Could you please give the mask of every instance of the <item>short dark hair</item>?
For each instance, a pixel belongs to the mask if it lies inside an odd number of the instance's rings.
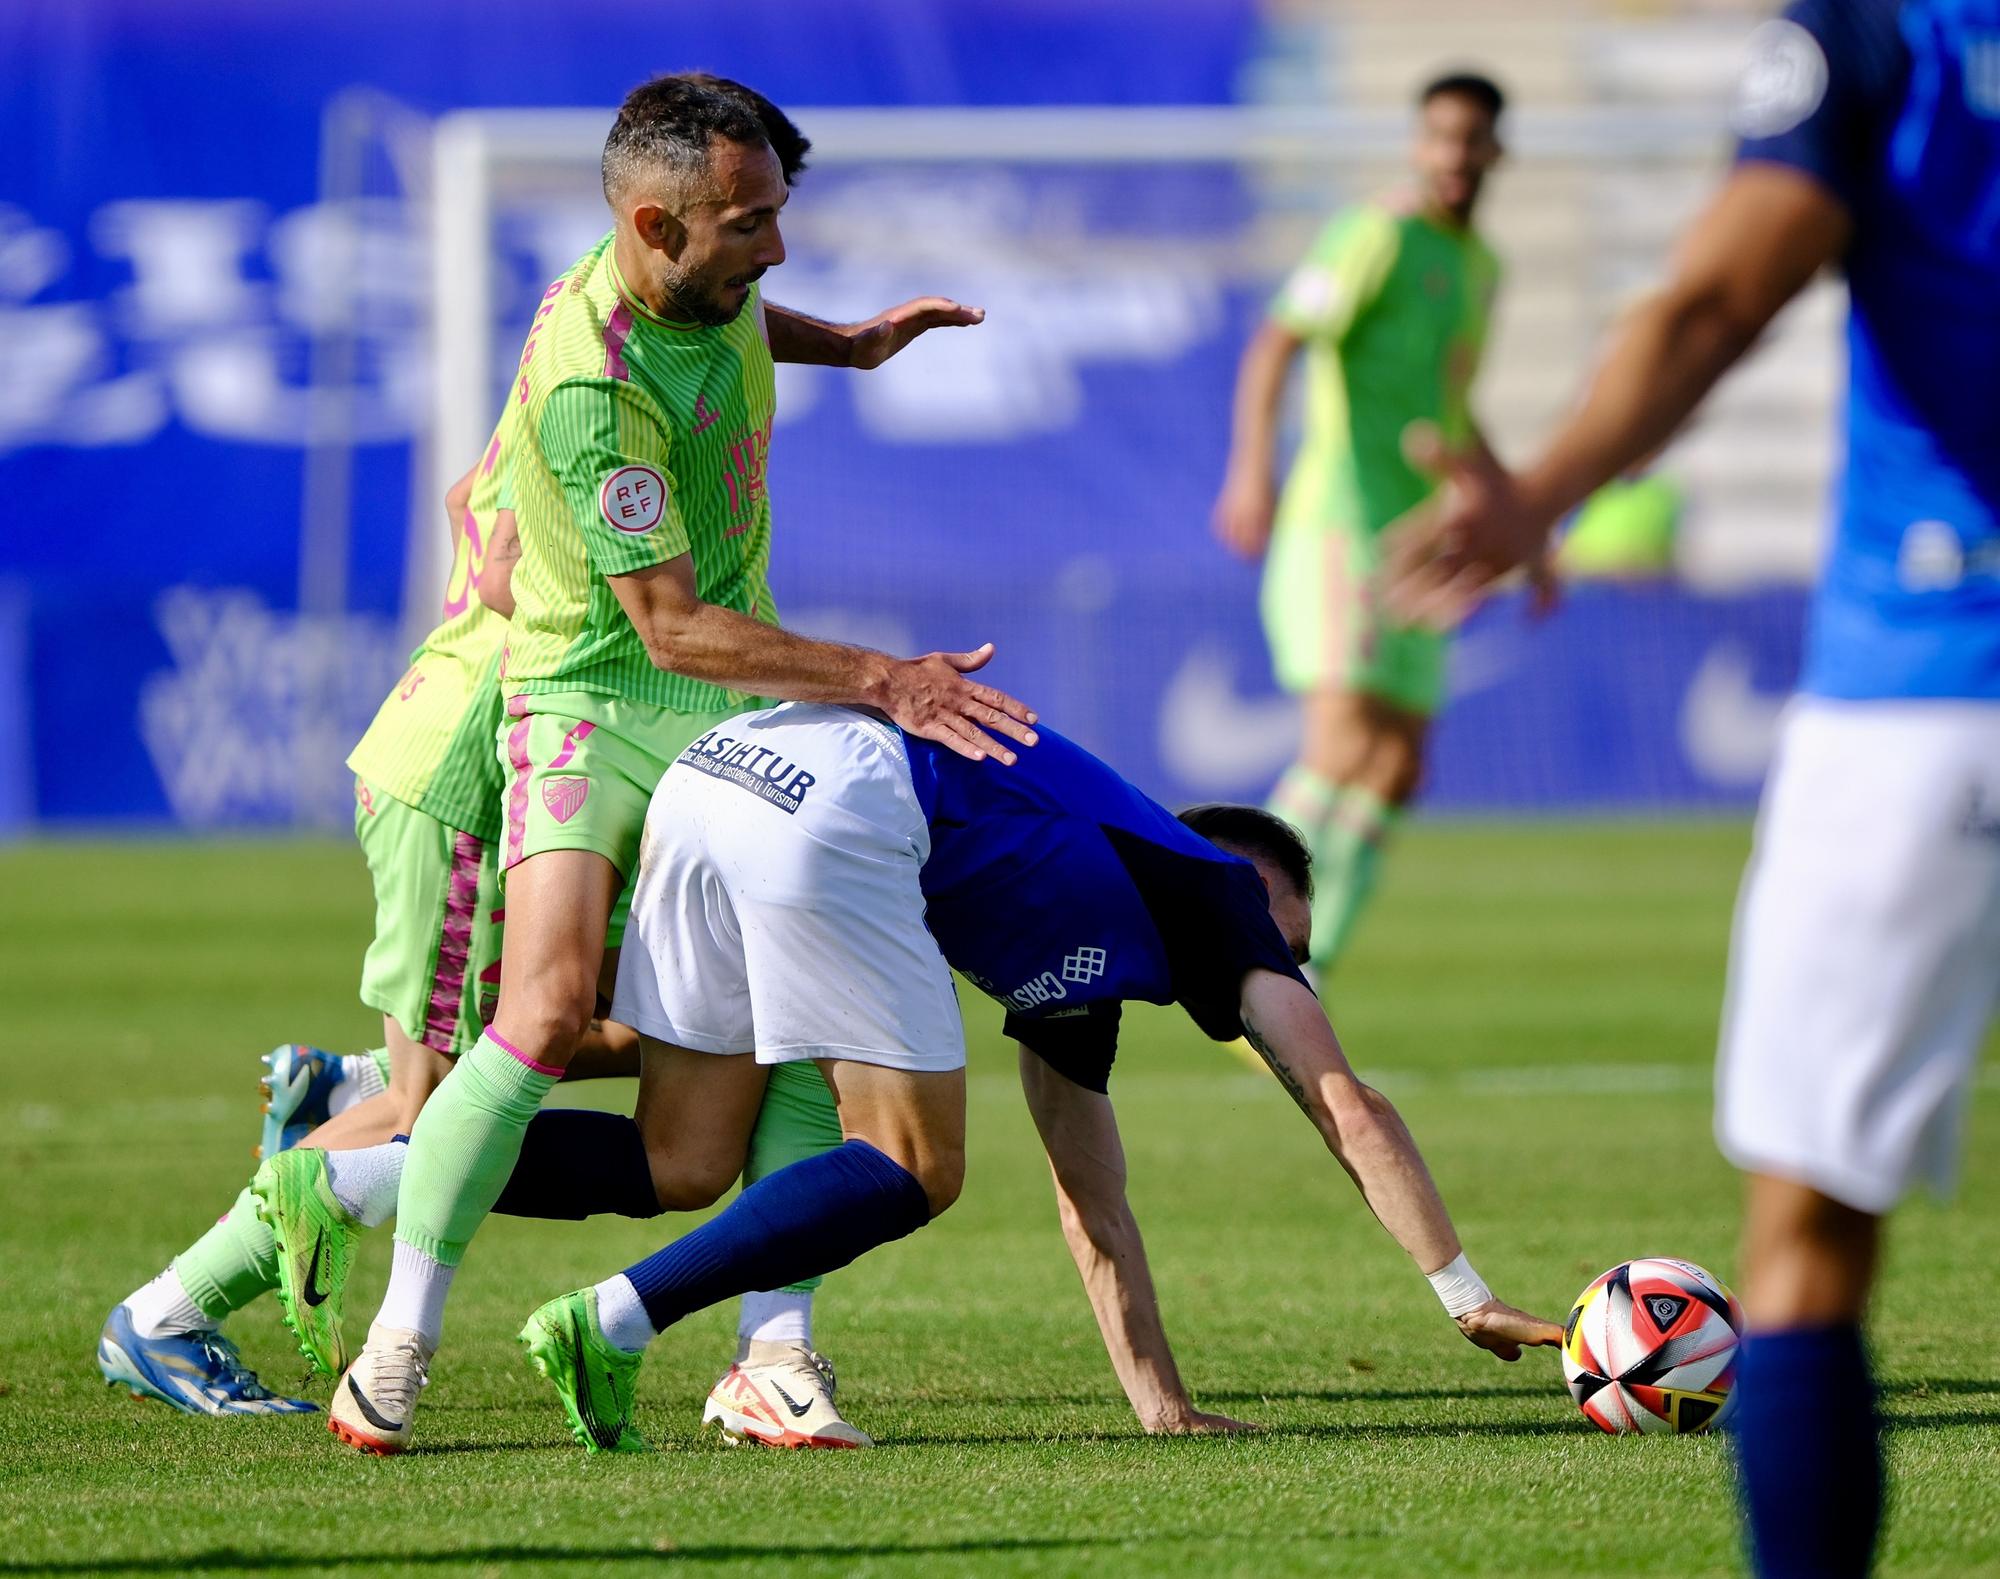
[[[1502,89],[1491,77],[1477,71],[1457,70],[1435,77],[1424,86],[1416,100],[1420,107],[1439,97],[1455,95],[1470,99],[1482,107],[1496,124],[1504,112],[1507,99]]]
[[[1285,875],[1308,902],[1313,896],[1312,854],[1295,827],[1271,812],[1250,805],[1216,802],[1189,807],[1178,814],[1180,821],[1198,835],[1223,848],[1264,859]]]
[[[685,179],[707,171],[713,139],[719,138],[747,146],[769,145],[784,164],[784,154],[766,123],[765,111],[782,125],[778,133],[792,143],[795,159],[802,165],[806,141],[769,101],[732,82],[703,73],[681,73],[655,77],[632,90],[625,98],[604,145],[601,172],[605,196],[612,201],[644,165],[663,165]]]
[[[765,139],[779,159],[784,180],[789,187],[805,169],[812,144],[789,117],[765,96],[744,84],[707,72],[684,73],[687,80],[739,97],[750,105],[764,131]]]

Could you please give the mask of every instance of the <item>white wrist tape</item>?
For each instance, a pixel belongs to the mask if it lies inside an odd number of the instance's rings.
[[[1488,1302],[1492,1297],[1491,1291],[1471,1266],[1465,1254],[1461,1252],[1451,1263],[1427,1276],[1447,1312],[1454,1320]]]

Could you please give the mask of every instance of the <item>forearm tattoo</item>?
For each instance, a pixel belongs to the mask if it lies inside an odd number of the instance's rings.
[[[1267,1041],[1252,1021],[1246,1016],[1242,1021],[1245,1036],[1300,1109],[1310,1118],[1313,1113],[1305,1087],[1297,1075]]]

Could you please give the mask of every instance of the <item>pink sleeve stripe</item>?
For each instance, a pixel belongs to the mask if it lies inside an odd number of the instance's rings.
[[[531,1071],[549,1078],[561,1078],[563,1072],[561,1068],[544,1065],[530,1057],[509,1043],[489,1026],[484,1033],[485,1037]]]
[[[629,380],[629,369],[623,357],[623,347],[633,326],[633,315],[630,306],[621,300],[604,324],[602,336],[606,352],[604,376],[620,380]]]

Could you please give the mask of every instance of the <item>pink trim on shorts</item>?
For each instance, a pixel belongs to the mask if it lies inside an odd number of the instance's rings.
[[[484,850],[483,841],[464,831],[456,833],[444,918],[425,1027],[424,1046],[448,1055],[452,1050],[462,1003],[465,977],[478,901],[479,870]]]
[[[523,859],[526,819],[528,808],[528,784],[534,768],[528,754],[528,742],[531,720],[527,713],[525,696],[518,695],[508,700],[507,714],[519,720],[507,736],[508,757],[514,771],[507,798],[507,843],[503,867],[509,869]]]
[[[586,720],[578,723],[566,732],[558,754],[546,765],[551,772],[567,765],[572,759],[579,744],[596,730],[596,723]]]
[[[606,354],[604,376],[621,380],[629,380],[630,373],[622,354],[623,348],[633,325],[633,314],[629,305],[621,300],[606,321],[602,333]]]
[[[560,1078],[563,1072],[560,1068],[544,1065],[533,1059],[508,1042],[489,1026],[484,1033],[487,1038],[532,1072],[549,1077]]]

